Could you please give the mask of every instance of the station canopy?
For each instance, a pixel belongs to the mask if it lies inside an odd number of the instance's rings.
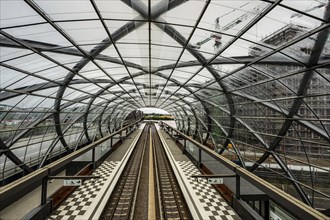
[[[300,180],[295,175],[296,169],[310,174],[316,171],[329,175],[330,153],[330,73],[329,8],[325,0],[298,1],[284,0],[245,1],[165,0],[80,0],[69,1],[53,0],[1,0],[1,18],[0,42],[1,49],[0,102],[0,178],[3,183],[9,178],[22,172],[26,174],[44,165],[50,160],[94,141],[121,127],[129,114],[142,107],[154,107],[166,110],[174,116],[178,129],[204,143],[219,153],[253,172],[264,170],[276,176],[288,179],[297,191],[300,199],[311,205],[310,194],[329,200],[329,194],[322,193],[316,179]]]

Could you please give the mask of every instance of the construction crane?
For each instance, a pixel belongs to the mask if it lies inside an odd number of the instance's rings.
[[[215,20],[215,32],[213,33],[207,38],[201,41],[197,42],[194,46],[194,48],[199,49],[204,44],[213,39],[214,40],[214,44],[213,46],[216,52],[219,50],[222,44],[221,40],[222,38],[222,34],[221,36],[220,32],[224,32],[232,28],[246,20],[250,17],[256,14],[260,13],[265,6],[266,3],[263,3],[258,6],[253,8],[252,10],[248,11],[234,20],[220,28],[220,18],[222,17],[217,17]]]
[[[325,7],[326,5],[325,1],[324,1],[314,0],[319,3],[319,4],[315,6],[311,6],[309,7],[305,10],[302,12],[306,12],[304,13],[310,12],[319,8]],[[304,16],[300,13],[295,13],[291,15],[291,18],[298,17],[298,18]]]

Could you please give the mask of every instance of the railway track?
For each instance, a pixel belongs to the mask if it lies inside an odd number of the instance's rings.
[[[120,220],[128,219],[132,219],[134,213],[133,212],[135,204],[137,191],[139,185],[141,169],[142,161],[141,159],[144,155],[145,149],[148,143],[149,125],[145,126],[144,130],[132,154],[130,159],[127,164],[116,186],[112,195],[101,216],[101,219],[122,219]]]
[[[161,219],[191,219],[191,217],[176,179],[166,155],[156,129],[154,125],[151,129],[151,133],[153,134],[154,155],[155,161],[154,159],[156,169],[155,180],[157,183],[158,195],[159,213]]]
[[[154,124],[146,124],[139,140],[125,168],[101,216],[101,219],[154,219],[190,219],[190,215],[175,177],[162,145]],[[155,195],[150,196],[151,193]]]

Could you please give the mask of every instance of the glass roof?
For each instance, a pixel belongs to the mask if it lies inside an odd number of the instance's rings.
[[[322,179],[301,179],[291,166],[297,166],[310,175],[316,170],[325,175],[330,173],[330,77],[329,2],[325,0],[292,1],[288,0],[240,1],[206,0],[123,0],[119,1],[87,0],[64,1],[26,0],[1,0],[0,47],[1,60],[0,67],[0,146],[0,171],[2,180],[22,170],[27,174],[37,164],[39,168],[46,158],[58,155],[67,150],[104,136],[108,132],[118,127],[129,113],[139,108],[152,107],[164,109],[175,116],[179,129],[197,137],[206,137],[216,151],[226,156],[233,154],[245,168],[257,173],[263,169],[288,179],[297,191],[298,198],[315,207],[324,208],[315,198],[320,197],[330,203],[330,191],[322,186]]]

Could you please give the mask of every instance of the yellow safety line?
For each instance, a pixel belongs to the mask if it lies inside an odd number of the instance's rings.
[[[153,161],[152,142],[151,127],[150,130],[150,140],[149,159],[149,185],[148,207],[148,219],[156,219],[155,204],[154,185],[154,172]]]

